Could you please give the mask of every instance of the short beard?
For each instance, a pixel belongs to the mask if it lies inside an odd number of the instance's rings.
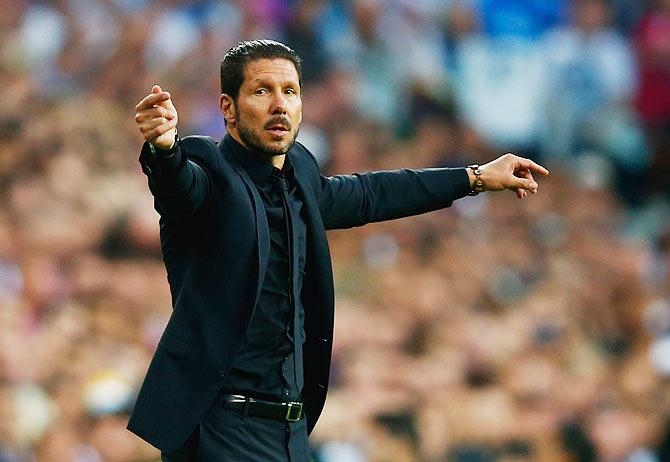
[[[299,126],[296,130],[292,140],[284,147],[273,147],[263,143],[259,135],[252,130],[248,128],[243,124],[239,112],[237,118],[237,128],[240,138],[250,151],[263,155],[265,157],[272,157],[286,154],[294,145],[298,134]]]

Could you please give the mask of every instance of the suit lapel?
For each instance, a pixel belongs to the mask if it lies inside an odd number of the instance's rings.
[[[288,153],[295,172],[295,178],[301,197],[305,204],[306,215],[307,215],[308,238],[314,239],[321,234],[325,234],[321,218],[317,201],[313,191],[308,182],[308,172],[304,170],[302,163],[298,157],[291,152]]]
[[[258,257],[258,279],[256,293],[253,307],[254,309],[258,301],[268,264],[270,243],[269,228],[262,199],[255,185],[242,165],[240,164],[227,146],[226,147],[225,136],[219,143],[219,148],[225,157],[242,180],[252,198],[253,206],[255,215]]]
[[[309,283],[304,284],[303,287],[312,298],[313,303],[305,304],[305,309],[312,305],[319,307],[330,320],[319,318],[311,330],[311,334],[321,337],[332,336],[332,329],[330,332],[328,327],[332,328],[333,288],[331,260],[324,226],[317,199],[309,181],[310,176],[315,174],[304,166],[304,159],[300,159],[300,154],[289,153],[295,172],[295,178],[305,206],[307,232],[308,262],[307,274],[310,279]],[[307,317],[306,321],[309,325],[314,318]]]

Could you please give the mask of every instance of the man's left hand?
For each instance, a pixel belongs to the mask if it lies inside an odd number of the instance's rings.
[[[537,193],[538,188],[538,184],[533,177],[533,173],[544,175],[548,175],[549,171],[545,168],[529,159],[524,158],[508,153],[492,161],[480,166],[481,178],[483,185],[485,191],[498,191],[507,189],[515,191],[519,199],[523,199],[529,192],[533,194]],[[472,169],[467,169],[470,180],[470,184],[473,185],[475,180],[475,176]]]

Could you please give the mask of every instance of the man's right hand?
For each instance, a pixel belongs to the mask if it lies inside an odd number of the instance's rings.
[[[136,114],[135,119],[145,140],[160,149],[167,150],[172,148],[175,140],[176,128],[178,117],[176,109],[172,103],[170,94],[162,90],[159,85],[154,85],[151,90],[151,93],[141,100],[136,107]]]

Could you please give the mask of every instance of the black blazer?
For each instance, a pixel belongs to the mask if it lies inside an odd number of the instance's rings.
[[[196,136],[184,138],[182,142],[183,162],[177,173],[163,172],[145,143],[139,158],[160,216],[160,239],[173,302],[173,312],[148,369],[127,428],[164,452],[172,451],[183,443],[204,415],[217,394],[239,348],[257,301],[268,262],[270,238],[262,201],[254,184],[231,151],[232,138],[227,135],[217,144],[211,138]],[[305,311],[304,380],[303,396],[309,432],[314,426],[324,405],[328,383],[333,332],[334,298],[331,262],[325,230],[350,227],[417,214],[446,207],[469,191],[469,181],[465,169],[445,169],[403,170],[328,177],[320,175],[315,159],[303,145],[297,142],[288,154],[295,169],[297,183],[305,205],[307,233],[307,255],[302,296]]]

